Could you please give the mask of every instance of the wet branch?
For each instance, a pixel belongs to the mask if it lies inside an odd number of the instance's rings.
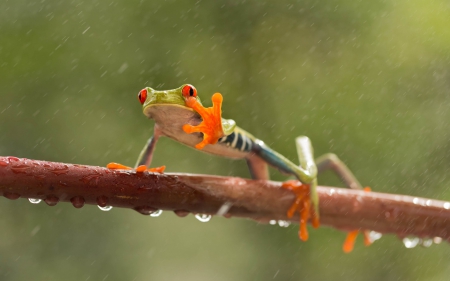
[[[32,160],[12,157],[0,157],[0,194],[10,199],[25,198],[33,198],[42,199],[51,206],[61,202],[71,202],[77,209],[86,204],[130,208],[144,214],[149,214],[158,209],[175,211],[177,215],[184,216],[190,213],[199,213],[249,218],[263,222],[271,220],[289,220],[285,213],[294,200],[294,194],[282,188],[280,182],[250,180],[240,178],[185,174],[164,174],[138,173],[120,170],[111,170],[100,167]],[[361,191],[329,187],[319,187],[321,224],[343,230],[368,229],[383,233],[394,233],[400,236],[413,235],[421,237],[440,237],[450,242],[450,202],[400,195]],[[298,216],[291,220],[297,222]]]

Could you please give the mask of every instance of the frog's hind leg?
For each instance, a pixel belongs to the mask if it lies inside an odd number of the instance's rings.
[[[309,138],[303,136],[297,138],[296,141],[298,156],[301,164],[298,166],[280,154],[266,146],[263,141],[255,140],[253,146],[253,152],[259,157],[272,166],[287,174],[293,175],[300,181],[288,181],[283,183],[282,187],[291,191],[296,195],[296,199],[286,214],[290,219],[296,212],[300,212],[300,226],[299,237],[303,240],[307,240],[308,236],[306,224],[310,217],[314,227],[319,227],[318,197],[316,189],[317,185],[317,169],[313,157],[313,150]],[[248,164],[253,164],[249,160]],[[253,171],[258,170],[253,168]],[[250,165],[252,170],[252,165]]]
[[[332,153],[328,153],[316,159],[316,164],[318,169],[318,173],[320,173],[327,170],[331,170],[337,174],[341,179],[346,186],[351,189],[363,189],[362,186],[350,170],[336,155]],[[357,235],[360,231],[358,230],[354,230],[349,232],[343,246],[343,251],[347,253],[352,251],[354,247],[355,242]],[[366,230],[363,231],[364,237],[364,241],[366,245],[371,245],[371,240],[369,236],[369,232]],[[364,188],[365,191],[370,191],[370,188]]]
[[[353,189],[362,189],[362,186],[350,170],[338,157],[338,156],[332,153],[328,153],[323,155],[316,159],[316,164],[318,169],[318,173],[320,173],[327,170],[331,170],[337,174],[341,179],[346,186],[347,187]]]

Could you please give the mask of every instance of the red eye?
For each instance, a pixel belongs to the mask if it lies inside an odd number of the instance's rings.
[[[147,97],[147,93],[148,93],[146,89],[143,89],[139,92],[138,97],[138,98],[141,104],[145,104],[143,103],[145,102]]]
[[[184,98],[193,97],[197,97],[197,91],[195,87],[191,85],[188,84],[183,87],[182,92]]]

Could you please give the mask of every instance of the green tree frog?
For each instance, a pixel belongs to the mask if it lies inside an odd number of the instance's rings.
[[[344,163],[335,154],[326,154],[314,161],[312,144],[307,136],[301,136],[296,139],[297,151],[300,165],[295,164],[269,147],[262,141],[237,126],[234,120],[222,118],[221,107],[223,99],[221,93],[215,93],[212,97],[213,106],[209,108],[203,107],[195,87],[187,83],[176,89],[160,91],[147,87],[139,91],[138,98],[143,107],[143,113],[149,118],[155,120],[154,133],[143,149],[138,159],[135,167],[137,172],[149,171],[154,172],[163,172],[165,167],[149,168],[156,143],[161,136],[169,137],[183,144],[212,154],[235,159],[246,159],[252,178],[265,180],[269,180],[268,164],[287,174],[295,176],[297,180],[293,180],[283,183],[282,187],[292,191],[296,195],[296,199],[287,212],[287,217],[292,217],[297,211],[300,215],[300,223],[299,238],[304,241],[308,239],[308,234],[306,225],[309,219],[314,227],[319,227],[319,216],[317,186],[317,174],[327,169],[331,169],[339,175],[348,188],[362,188],[361,185]],[[348,236],[346,243],[348,248],[352,248],[357,231]],[[107,168],[118,169],[132,169],[116,163],[110,163]]]

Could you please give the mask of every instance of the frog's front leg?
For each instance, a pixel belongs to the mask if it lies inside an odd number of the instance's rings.
[[[194,97],[187,97],[185,100],[186,106],[187,106],[195,110],[202,117],[202,121],[199,125],[195,126],[187,124],[183,125],[183,130],[187,133],[199,132],[203,133],[203,140],[195,146],[197,149],[201,149],[208,144],[216,144],[221,137],[225,136],[222,125],[221,111],[221,107],[223,99],[222,95],[219,93],[215,93],[212,97],[213,107],[207,108],[203,107]]]
[[[151,136],[142,150],[134,167],[137,172],[142,172],[147,171],[152,172],[163,173],[165,169],[165,166],[163,166],[152,168],[149,167],[151,163],[155,147],[158,140],[161,135],[161,132],[157,124],[155,124],[154,129],[154,133],[152,137]],[[107,168],[112,169],[122,169],[129,170],[133,168],[125,166],[121,164],[111,162],[107,166]]]

